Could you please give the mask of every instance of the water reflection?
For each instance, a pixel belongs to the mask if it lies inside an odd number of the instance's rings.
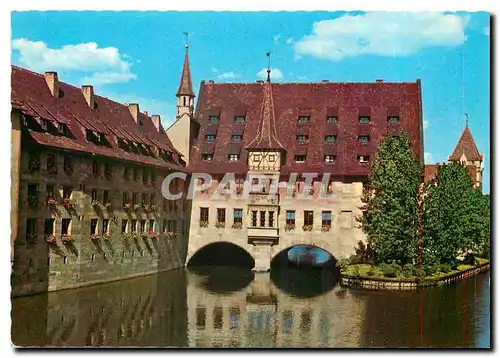
[[[448,286],[431,288],[423,290],[421,311],[419,292],[386,292],[345,290],[340,288],[334,276],[323,271],[286,271],[275,270],[269,274],[252,274],[248,269],[210,268],[168,271],[161,274],[74,290],[63,291],[12,300],[12,340],[17,346],[161,346],[200,347],[411,347],[419,346],[438,347],[489,346],[490,293],[488,273]]]

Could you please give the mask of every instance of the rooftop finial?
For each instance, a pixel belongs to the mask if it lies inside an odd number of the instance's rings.
[[[270,76],[271,71],[270,66],[270,60],[271,52],[267,52],[266,55],[268,57],[268,61],[267,76],[267,82],[270,82],[271,81]]]
[[[469,118],[468,120],[468,115],[469,114],[465,113],[466,125],[467,126],[468,126],[468,122]]]
[[[189,47],[188,40],[188,32],[183,32],[183,34],[185,37],[185,47],[186,51],[187,51]]]

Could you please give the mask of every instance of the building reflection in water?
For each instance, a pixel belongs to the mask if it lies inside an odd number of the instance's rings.
[[[266,274],[254,274],[247,269],[214,267],[169,271],[161,274],[78,289],[12,299],[12,341],[19,346],[104,346],[247,347],[369,347],[373,346],[410,347],[420,345],[419,292],[383,292],[347,290],[341,289],[331,271],[295,269],[273,270]],[[473,346],[479,341],[489,343],[489,332],[483,328],[489,319],[489,288],[487,275],[482,275],[455,285],[426,289],[423,296],[424,303],[423,318],[424,346],[442,347]]]

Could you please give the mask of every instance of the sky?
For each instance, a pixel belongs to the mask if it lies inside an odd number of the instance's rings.
[[[327,79],[333,82],[372,82],[379,78],[389,82],[413,82],[419,77],[422,82],[425,163],[429,164],[446,161],[453,150],[465,126],[465,112],[469,119],[469,126],[480,152],[485,155],[483,189],[486,194],[490,191],[490,15],[483,12],[431,12],[397,13],[381,12],[180,12],[53,11],[49,12],[12,12],[12,63],[38,72],[57,71],[60,80],[77,86],[92,84],[96,93],[123,103],[135,102],[150,114],[160,114],[164,125],[168,126],[175,118],[175,99],[183,61],[185,39],[183,32],[189,32],[189,54],[195,94],[201,81],[211,79],[217,82],[253,82],[264,77],[267,64],[266,52],[271,51],[272,80],[278,82],[313,82]]]

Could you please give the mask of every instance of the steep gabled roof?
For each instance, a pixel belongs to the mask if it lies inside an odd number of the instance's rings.
[[[194,92],[192,87],[192,83],[189,64],[188,49],[187,44],[186,46],[186,50],[184,58],[184,62],[182,71],[181,78],[177,94],[178,97],[184,95],[190,96],[191,97],[195,97]]]
[[[449,161],[460,161],[463,154],[464,154],[468,161],[478,161],[482,160],[482,156],[479,152],[476,145],[471,133],[467,124],[466,125],[461,136],[454,150],[449,158]]]

